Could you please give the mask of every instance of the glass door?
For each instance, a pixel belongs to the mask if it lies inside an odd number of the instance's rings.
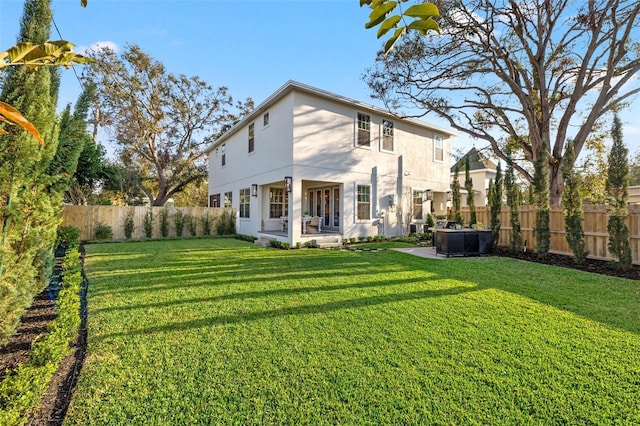
[[[323,226],[325,227],[329,227],[331,222],[331,218],[330,213],[331,209],[331,205],[330,190],[325,188],[324,193],[323,205],[324,207],[324,221]]]
[[[338,230],[340,227],[340,191],[339,187],[333,187],[329,188],[313,189],[308,191],[307,196],[307,204],[311,216],[318,216],[322,218],[322,228],[327,229]]]
[[[317,189],[316,193],[315,202],[315,215],[318,216],[322,216],[322,191]]]
[[[334,188],[333,191],[333,204],[332,208],[333,216],[333,222],[332,226],[335,228],[339,228],[340,224],[340,193],[339,188]]]

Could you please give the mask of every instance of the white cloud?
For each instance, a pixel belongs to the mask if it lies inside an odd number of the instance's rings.
[[[78,46],[73,50],[80,54],[85,54],[90,51],[99,50],[105,48],[107,48],[116,52],[119,50],[117,44],[111,41],[100,41],[93,43],[90,47],[84,46]]]
[[[640,128],[634,126],[626,125],[627,126],[623,126],[623,132],[625,135],[634,136],[640,136]]]

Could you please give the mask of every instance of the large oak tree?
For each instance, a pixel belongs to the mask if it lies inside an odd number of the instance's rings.
[[[169,198],[178,193],[189,184],[206,176],[204,148],[254,106],[251,99],[235,104],[226,87],[213,88],[196,76],[190,77],[168,73],[163,64],[153,59],[136,45],[128,45],[121,55],[106,47],[90,54],[94,61],[83,76],[96,85],[101,123],[111,129],[118,147],[120,160],[126,169],[136,171],[140,188],[155,206],[162,206]]]
[[[389,108],[404,115],[419,116],[432,112],[445,119],[452,128],[489,143],[496,155],[506,161],[505,149],[508,144],[523,161],[513,166],[531,182],[530,166],[543,151],[549,168],[551,204],[559,204],[563,186],[561,165],[566,153],[565,140],[573,139],[576,158],[589,143],[591,133],[607,115],[625,106],[640,89],[634,79],[640,69],[640,3],[636,0],[591,0],[583,2],[568,0],[467,0],[443,0],[438,2],[440,35],[411,32],[398,40],[392,49],[379,54],[376,65],[366,78],[376,97],[383,99]]]

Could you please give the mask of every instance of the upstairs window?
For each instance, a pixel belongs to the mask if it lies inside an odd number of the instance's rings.
[[[269,112],[266,112],[263,116],[263,127],[265,127],[269,126],[269,121],[270,117],[269,116]]]
[[[357,220],[369,220],[371,217],[371,187],[368,185],[357,185]]]
[[[394,151],[394,122],[387,120],[382,120],[382,150],[391,152]]]
[[[357,118],[357,146],[370,146],[370,116],[362,113],[358,113]]]
[[[412,216],[414,220],[423,220],[423,197],[424,193],[423,191],[413,190],[413,203]]]
[[[210,201],[209,199],[210,207],[220,207],[220,194],[213,194],[215,195],[210,195]]]
[[[249,187],[244,189],[240,189],[239,198],[239,218],[250,218],[250,191]]]
[[[224,195],[224,207],[227,208],[231,208],[232,206],[232,192],[225,192]]]
[[[253,123],[249,125],[248,130],[248,152],[250,153],[254,152],[255,144],[255,128],[254,123]]]
[[[434,161],[437,162],[443,162],[444,160],[444,144],[443,137],[440,135],[435,135],[434,138]]]
[[[226,147],[224,143],[221,148],[221,165],[224,166],[226,165]]]

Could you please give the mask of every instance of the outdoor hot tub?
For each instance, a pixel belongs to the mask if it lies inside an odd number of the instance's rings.
[[[458,229],[438,229],[434,236],[436,251],[436,255],[441,254],[447,256],[471,256],[488,255],[492,254],[492,232],[488,230]]]

